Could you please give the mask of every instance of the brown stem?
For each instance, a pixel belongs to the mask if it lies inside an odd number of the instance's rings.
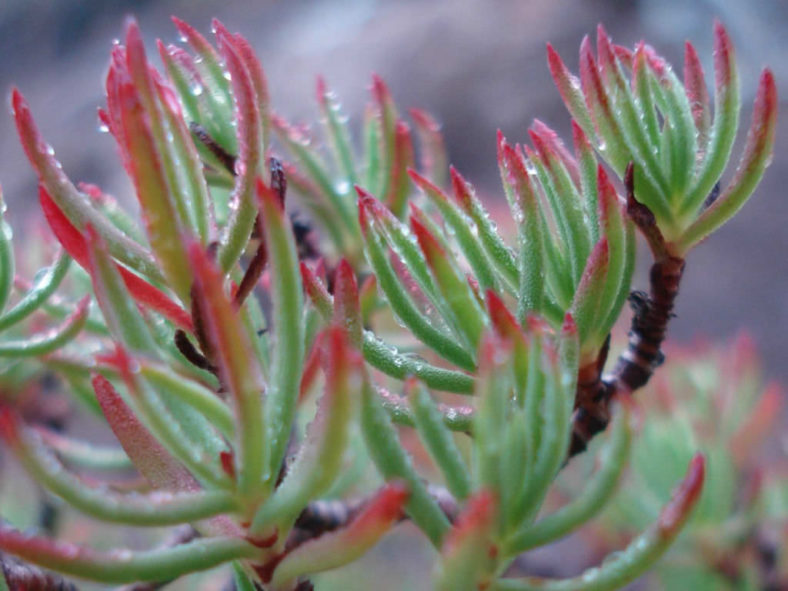
[[[368,498],[359,498],[345,501],[312,501],[302,512],[296,521],[294,529],[287,541],[286,552],[309,540],[318,537],[324,533],[344,527],[365,507],[369,500]],[[455,498],[443,487],[429,486],[428,491],[450,522],[454,522],[459,512],[459,506]]]
[[[617,393],[631,393],[647,384],[654,371],[665,360],[661,348],[666,335],[685,266],[684,259],[671,255],[651,211],[635,199],[633,167],[630,162],[625,175],[625,184],[627,191],[627,213],[648,242],[655,260],[650,271],[650,286],[649,293],[633,291],[628,298],[633,312],[627,348],[619,357],[610,373],[602,377],[602,371],[607,353],[604,346],[596,363],[580,370],[571,444],[568,454],[570,458],[586,449],[588,442],[597,434],[605,429],[610,419],[610,402]]]
[[[47,572],[35,566],[23,562],[4,553],[0,553],[0,569],[10,591],[78,591],[77,587],[72,583],[64,579],[59,575]]]
[[[202,125],[192,121],[189,126],[191,132],[202,144],[206,146],[230,173],[235,176],[235,167],[236,157],[223,149]]]
[[[259,239],[259,243],[255,253],[249,263],[242,279],[235,294],[233,301],[235,307],[239,308],[254,288],[263,272],[268,262],[268,254],[263,236],[263,227],[261,218],[259,212],[255,222],[255,233]]]

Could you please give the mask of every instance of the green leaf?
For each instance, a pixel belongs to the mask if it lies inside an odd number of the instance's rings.
[[[627,461],[630,447],[631,431],[629,424],[629,413],[625,406],[619,406],[619,411],[614,419],[609,440],[604,455],[603,463],[587,484],[585,488],[577,497],[557,511],[545,517],[539,521],[516,532],[505,544],[505,554],[514,556],[533,548],[546,545],[574,531],[598,513],[612,497]]]
[[[484,315],[467,281],[460,273],[451,255],[440,243],[436,237],[426,226],[424,217],[419,210],[414,208],[410,221],[411,225],[440,292],[447,304],[460,328],[461,333],[471,350],[475,350],[478,346],[485,324]]]
[[[33,564],[68,575],[108,584],[136,583],[142,581],[156,581],[173,579],[192,572],[206,570],[230,561],[243,558],[250,559],[260,556],[261,550],[239,537],[221,537],[203,538],[184,544],[163,549],[135,552],[128,550],[115,550],[107,552],[98,552],[92,549],[63,542],[54,542],[49,539],[20,532],[6,525],[0,525],[0,549]]]
[[[492,288],[499,290],[499,282],[496,272],[486,255],[480,242],[474,235],[472,229],[476,225],[460,209],[457,205],[451,202],[446,194],[437,186],[410,168],[408,173],[413,181],[422,191],[439,211],[443,219],[452,231],[461,250],[474,272],[475,277],[482,289]]]
[[[380,235],[372,219],[373,214],[369,205],[373,198],[367,197],[359,200],[359,216],[366,248],[365,252],[379,284],[394,312],[403,324],[407,326],[418,339],[449,361],[465,369],[472,370],[475,366],[473,357],[462,343],[458,343],[455,335],[447,334],[428,317],[418,309],[402,277],[397,274],[387,259]]]
[[[474,222],[478,229],[480,239],[489,257],[499,270],[501,274],[516,292],[519,281],[517,263],[513,254],[509,248],[503,241],[498,233],[494,223],[467,181],[452,167],[450,171],[455,198],[462,209]]]
[[[5,329],[19,322],[34,312],[54,293],[67,273],[72,259],[65,251],[61,249],[52,265],[38,272],[30,288],[13,307],[0,316],[0,331]],[[11,275],[13,280],[13,267],[5,267],[5,270],[11,269]],[[0,269],[3,269],[1,260]]]
[[[236,429],[232,410],[227,405],[216,393],[200,383],[170,369],[165,365],[152,362],[143,358],[140,362],[140,374],[147,383],[167,398],[175,398],[179,400],[185,405],[199,412],[229,440],[234,439]]]
[[[599,567],[595,567],[576,577],[567,579],[544,579],[536,577],[529,577],[518,579],[501,579],[492,588],[499,591],[598,591],[619,588],[637,578],[651,568],[668,548],[679,533],[699,498],[704,479],[704,456],[696,455],[691,462],[685,478],[674,491],[673,497],[663,509],[656,523],[645,532],[633,540],[624,550],[609,558]]]
[[[474,478],[476,487],[488,489],[500,497],[506,493],[502,486],[503,477],[502,461],[506,452],[502,445],[512,393],[512,376],[511,369],[513,344],[489,335],[484,338],[480,346],[480,366],[475,394],[479,400],[474,425]]]
[[[194,299],[197,303],[200,317],[199,321],[212,354],[211,362],[217,366],[220,381],[232,400],[236,426],[235,471],[237,475],[239,492],[250,504],[262,494],[261,483],[270,476],[266,469],[269,449],[264,430],[264,411],[261,398],[264,388],[259,367],[253,356],[238,314],[224,292],[221,273],[208,258],[201,245],[194,243],[189,248],[190,261],[195,272]]]
[[[403,380],[408,377],[415,376],[422,380],[426,385],[433,389],[469,395],[473,390],[473,378],[467,374],[434,366],[426,362],[422,358],[403,354],[377,337],[372,332],[365,330],[362,334],[362,352],[366,361],[376,368],[390,376]],[[333,299],[312,271],[302,263],[301,269],[305,290],[326,323],[330,321],[333,307]]]
[[[97,471],[121,471],[133,468],[133,464],[123,449],[116,446],[101,446],[91,442],[87,442],[74,439],[50,429],[38,426],[37,431],[44,443],[54,450],[65,463],[80,468]]]
[[[0,315],[3,312],[12,291],[15,271],[15,265],[13,247],[13,232],[10,226],[5,219],[6,205],[3,199],[2,190],[0,188]]]
[[[410,490],[410,497],[406,506],[406,511],[411,518],[424,532],[436,547],[440,546],[442,538],[449,528],[448,520],[436,501],[430,496],[421,478],[413,467],[411,459],[400,443],[396,430],[369,382],[365,381],[362,394],[361,417],[362,432],[371,456],[381,474],[388,480],[400,479],[406,482]]]
[[[491,491],[483,489],[472,496],[449,533],[441,552],[441,559],[436,572],[435,588],[441,591],[473,591],[487,588],[492,580],[496,565],[497,549],[492,541],[495,531],[497,504],[495,495]]]
[[[300,576],[336,568],[356,560],[377,543],[380,538],[394,525],[399,518],[404,504],[409,494],[405,486],[400,483],[391,483],[386,485],[369,501],[359,514],[347,526],[335,531],[326,533],[303,543],[285,555],[274,571],[271,585],[275,588],[284,588],[285,584]]]
[[[21,425],[19,419],[7,411],[0,416],[0,434],[35,479],[74,507],[92,517],[110,522],[139,526],[164,526],[199,520],[223,513],[232,512],[235,508],[234,498],[228,493],[221,491],[199,491],[175,494],[168,492],[137,493],[125,494],[115,492],[108,488],[92,487],[65,469],[35,435]]]
[[[241,255],[247,243],[254,224],[257,210],[255,199],[255,180],[261,171],[264,157],[262,139],[262,122],[255,88],[249,72],[243,62],[235,38],[222,29],[217,29],[217,36],[221,53],[231,76],[231,80],[234,109],[234,115],[239,153],[235,165],[235,182],[230,199],[231,215],[223,233],[219,255],[220,268],[226,273],[231,269]]]
[[[88,263],[94,292],[108,328],[116,341],[132,351],[150,354],[156,351],[155,343],[149,329],[129,294],[129,290],[121,276],[119,270],[111,258],[107,246],[98,233],[88,226],[87,233]]]
[[[411,379],[404,384],[416,426],[430,456],[441,471],[449,491],[459,500],[464,500],[471,492],[470,475],[466,464],[450,430],[444,421],[444,417],[426,389],[416,379]]]
[[[71,223],[81,230],[89,223],[98,231],[107,243],[111,255],[115,258],[154,281],[163,281],[163,276],[159,264],[152,255],[135,241],[125,235],[95,209],[84,194],[80,193],[64,173],[61,165],[54,157],[54,153],[44,140],[35,124],[25,99],[17,89],[12,89],[12,107],[19,135],[24,149],[43,186]]]
[[[340,112],[340,106],[334,93],[328,89],[323,78],[318,75],[317,82],[317,98],[322,118],[322,122],[337,167],[345,179],[353,186],[358,182],[355,165],[356,157],[352,148],[347,120]]]
[[[321,160],[308,139],[295,129],[289,126],[281,119],[275,117],[272,122],[280,138],[287,148],[299,161],[304,171],[321,195],[330,206],[331,210],[339,215],[346,230],[352,236],[357,236],[358,229],[353,203],[346,192],[339,190],[343,187],[336,187],[327,168]]]
[[[326,360],[326,386],[318,407],[316,417],[308,427],[298,455],[289,465],[287,473],[269,500],[261,506],[255,515],[250,530],[251,535],[260,535],[266,526],[276,525],[279,532],[287,531],[311,498],[318,498],[329,490],[342,469],[350,428],[352,402],[359,397],[361,360],[359,354],[352,350],[348,337],[341,327],[333,327],[327,332],[324,356]]]
[[[771,159],[775,138],[778,100],[776,86],[772,72],[766,68],[762,74],[755,101],[752,121],[742,156],[736,171],[728,186],[710,207],[700,215],[697,219],[686,231],[678,242],[679,252],[685,252],[728,220],[741,208],[755,189]]]
[[[74,311],[58,326],[53,329],[19,340],[7,340],[0,343],[0,358],[5,357],[13,358],[39,356],[46,355],[62,347],[76,337],[82,330],[86,322],[90,303],[90,296],[86,295],[77,305]]]
[[[714,25],[714,67],[715,77],[714,118],[704,159],[697,172],[694,183],[682,204],[681,215],[686,216],[694,215],[721,176],[730,157],[738,127],[740,104],[739,83],[733,45],[727,32],[718,20]]]
[[[300,278],[298,257],[291,224],[277,195],[258,180],[257,187],[261,218],[263,222],[265,243],[269,254],[272,305],[273,335],[274,342],[271,365],[270,388],[266,401],[266,431],[270,445],[267,479],[273,484],[279,472],[285,453],[294,415],[299,389],[304,354],[303,347],[303,289]]]
[[[607,238],[603,237],[595,246],[588,260],[574,298],[571,310],[577,324],[579,334],[583,349],[583,356],[593,351],[598,343],[591,340],[595,335],[593,331],[599,319],[599,311],[604,302],[601,298],[605,290],[610,268],[609,263],[609,247]]]
[[[503,183],[512,192],[512,208],[518,229],[518,265],[520,280],[518,291],[518,317],[522,320],[529,311],[539,313],[543,306],[545,287],[545,261],[543,227],[536,192],[523,160],[516,151],[507,144],[503,136],[499,133],[498,144],[498,160]]]

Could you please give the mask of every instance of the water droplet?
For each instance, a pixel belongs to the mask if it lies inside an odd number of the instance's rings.
[[[109,133],[109,128],[105,123],[101,122],[100,121],[97,128],[100,133]]]
[[[195,96],[199,96],[203,93],[204,87],[199,81],[195,80],[189,85],[190,92]]]
[[[581,579],[584,582],[592,582],[598,576],[599,572],[598,568],[594,567],[587,570],[582,574]]]
[[[111,559],[119,561],[128,561],[132,560],[134,555],[132,551],[128,549],[118,549],[111,551]]]

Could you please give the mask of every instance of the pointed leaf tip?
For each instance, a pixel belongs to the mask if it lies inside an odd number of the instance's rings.
[[[424,253],[425,257],[430,265],[434,265],[437,259],[445,258],[445,254],[440,244],[436,238],[418,218],[416,215],[411,215],[410,220],[411,227],[416,237],[420,247]]]
[[[391,100],[389,89],[382,77],[376,73],[372,73],[372,92],[376,101],[381,105]]]
[[[363,327],[361,317],[358,285],[354,270],[348,261],[344,257],[337,266],[334,284],[334,322],[349,334],[351,340],[356,347],[361,345]]]
[[[499,295],[491,288],[486,291],[486,299],[488,311],[493,328],[500,337],[510,339],[515,338],[521,334],[521,329],[515,318],[508,309]]]
[[[370,199],[374,201],[377,201],[373,195],[370,192],[358,185],[354,185],[354,188],[359,198],[365,200]]]
[[[461,207],[467,212],[472,208],[472,196],[466,180],[453,165],[450,168],[450,173],[451,181],[455,198]]]
[[[317,101],[320,105],[325,106],[327,101],[326,100],[326,95],[328,91],[327,86],[325,79],[320,75],[316,75],[316,95]]]
[[[719,20],[715,20],[714,27],[714,47],[713,51],[715,75],[715,82],[718,92],[727,87],[731,82],[735,65],[734,62],[734,48],[728,32]]]

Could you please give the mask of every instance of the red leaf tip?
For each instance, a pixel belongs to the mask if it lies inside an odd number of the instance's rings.
[[[354,188],[357,194],[360,199],[365,201],[370,199],[374,201],[377,201],[373,195],[370,192],[358,185],[354,185]]]
[[[574,318],[571,313],[567,312],[565,315],[564,320],[562,326],[562,333],[569,335],[577,334],[577,326]]]
[[[486,289],[486,299],[488,311],[493,328],[498,335],[503,338],[514,338],[521,333],[521,328],[499,295],[493,289]]]
[[[18,116],[19,113],[23,110],[27,110],[28,106],[26,101],[23,95],[16,85],[11,88],[11,103],[12,109],[14,116]]]

